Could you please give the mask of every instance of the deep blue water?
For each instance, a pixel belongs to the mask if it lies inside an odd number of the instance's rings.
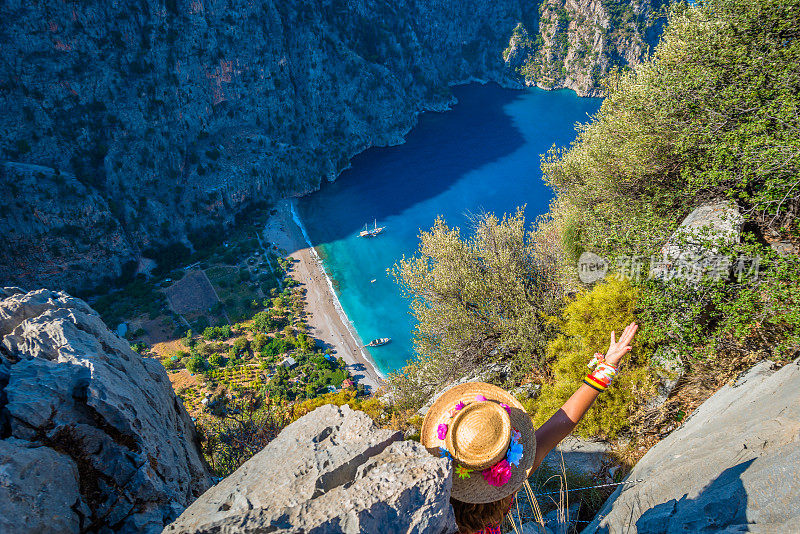
[[[565,146],[575,138],[574,123],[585,122],[599,109],[601,99],[578,98],[573,91],[507,90],[493,84],[473,84],[453,89],[459,102],[449,112],[421,114],[418,125],[408,134],[405,145],[369,149],[353,159],[352,166],[334,182],[299,200],[297,208],[312,241],[321,250],[327,271],[336,285],[342,306],[364,342],[380,337],[392,337],[392,343],[369,350],[381,373],[399,369],[413,354],[411,338],[414,324],[409,305],[387,272],[404,254],[409,256],[416,251],[420,229],[429,230],[438,214],[444,216],[450,226],[468,227],[467,215],[488,211],[501,215],[525,204],[529,222],[546,211],[553,194],[541,181],[540,158],[552,145]],[[375,220],[387,229],[378,238],[366,239],[358,237],[358,231]]]

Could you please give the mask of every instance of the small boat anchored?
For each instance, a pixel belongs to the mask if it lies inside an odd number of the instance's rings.
[[[391,338],[386,337],[388,338],[382,338],[374,339],[364,347],[374,347],[384,345],[390,342]]]
[[[366,223],[364,229],[360,231],[360,237],[374,237],[381,233],[386,227],[377,227],[377,220],[375,220],[373,229],[369,229]]]

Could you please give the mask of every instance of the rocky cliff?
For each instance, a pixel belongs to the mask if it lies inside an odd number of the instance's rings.
[[[548,89],[569,88],[584,96],[602,96],[602,80],[611,68],[639,63],[658,39],[663,21],[658,18],[662,0],[647,1],[633,0],[620,2],[609,0],[543,0],[539,5],[539,18],[526,26],[522,21],[514,29],[509,44],[503,56],[510,69],[519,74],[526,85]]]
[[[326,405],[315,410],[284,429],[279,436],[227,478],[204,494],[166,529],[164,533],[254,533],[258,532],[323,534],[346,533],[385,533],[446,534],[457,531],[452,508],[449,503],[451,480],[451,465],[449,460],[433,457],[418,442],[400,441],[401,433],[379,429],[365,413],[352,411],[348,406]]]
[[[796,532],[800,513],[800,484],[797,474],[800,463],[800,359],[775,372],[770,361],[761,363],[732,385],[724,387],[697,409],[683,425],[647,452],[630,473],[627,479],[643,481],[616,491],[600,511],[595,521],[584,530],[584,534],[597,533],[748,532]]]
[[[172,390],[165,371],[157,360],[145,359],[133,352],[127,342],[111,333],[93,310],[82,301],[62,293],[43,290],[26,293],[14,288],[0,289],[0,490],[0,532],[85,532],[89,531],[158,532],[210,486],[211,476],[199,450],[193,423]]]
[[[0,248],[4,251],[4,259],[0,263],[0,284],[13,280],[50,287],[82,287],[86,280],[101,280],[110,273],[120,273],[125,263],[134,260],[135,253],[120,221],[111,213],[108,203],[96,189],[87,186],[70,173],[36,165],[13,163],[0,163],[0,198],[4,199],[4,212],[0,228]]]
[[[35,3],[12,0],[0,4],[0,130],[0,159],[48,167],[44,174],[75,176],[83,188],[60,187],[57,197],[62,204],[93,204],[89,209],[103,213],[111,234],[121,228],[126,239],[110,237],[112,252],[125,260],[151,245],[186,239],[190,229],[228,222],[248,202],[308,193],[346,168],[350,157],[368,147],[399,143],[421,110],[443,110],[453,101],[449,85],[474,79],[493,80],[507,85],[536,84],[546,87],[570,87],[582,94],[595,94],[597,80],[612,66],[638,61],[645,52],[646,16],[652,9],[649,0],[585,0],[538,4],[514,0],[460,2],[343,0],[249,2],[244,0],[138,0],[111,4],[97,0]],[[11,222],[0,218],[0,235],[8,235],[0,273],[5,281],[29,287],[55,284],[62,287],[96,278],[76,276],[72,268],[86,268],[88,261],[70,262],[72,244],[52,247],[38,230],[80,227],[90,216],[53,226],[48,201],[37,201],[54,188],[46,178],[43,184],[28,184],[2,200]],[[22,245],[49,249],[55,264],[33,261]],[[22,233],[17,223],[30,217],[35,212],[50,220]],[[515,26],[540,37],[541,46],[521,41]],[[610,9],[625,14],[627,22],[614,25]],[[119,266],[107,261],[108,275],[119,275]],[[568,24],[558,17],[566,9]]]

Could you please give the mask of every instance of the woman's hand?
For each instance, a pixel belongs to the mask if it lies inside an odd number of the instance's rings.
[[[612,330],[610,345],[605,357],[605,362],[616,367],[617,367],[623,356],[632,349],[630,344],[635,334],[638,329],[638,325],[634,322],[633,322],[625,328],[618,342],[615,339],[615,332]]]

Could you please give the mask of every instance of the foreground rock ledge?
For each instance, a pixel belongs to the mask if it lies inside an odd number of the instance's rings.
[[[418,442],[400,441],[400,433],[378,429],[367,415],[344,406],[325,405],[315,410],[284,429],[279,436],[231,475],[205,493],[166,529],[164,533],[266,533],[357,533],[361,532],[446,534],[457,530],[449,500],[451,484],[449,461],[431,456]]]
[[[628,480],[644,479],[641,483],[616,491],[583,533],[619,533],[646,534],[682,532],[798,532],[800,522],[800,359],[774,372],[770,361],[756,366],[732,386],[725,386],[698,408],[685,424],[651,449],[637,464],[629,475]]]
[[[211,484],[210,473],[200,453],[193,423],[174,393],[164,369],[157,361],[136,355],[127,342],[113,334],[87,304],[64,293],[42,290],[27,293],[15,288],[0,289],[0,533],[33,532],[159,532]]]

